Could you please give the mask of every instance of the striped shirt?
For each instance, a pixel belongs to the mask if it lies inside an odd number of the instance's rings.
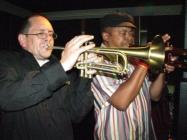
[[[120,79],[118,78],[113,77],[109,77],[106,75],[95,75],[97,76],[93,79],[92,86],[92,90],[94,94],[95,98],[94,104],[95,106],[95,117],[96,121],[94,133],[95,140],[150,140],[148,139],[153,140],[149,138],[151,127],[151,114],[150,110],[151,110],[149,90],[150,82],[149,83],[147,76],[145,79],[142,87],[139,93],[136,97],[133,102],[132,101],[126,110],[127,111],[120,111],[118,110],[109,103],[108,100],[116,90],[119,86],[122,83],[127,79],[124,77]],[[134,67],[133,66],[128,64],[128,75],[130,76],[134,69]]]

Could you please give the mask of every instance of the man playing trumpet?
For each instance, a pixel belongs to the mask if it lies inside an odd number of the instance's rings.
[[[127,75],[121,77],[113,76],[106,74],[99,74],[93,79],[92,86],[92,90],[94,94],[95,98],[95,113],[96,121],[94,134],[95,140],[152,140],[156,139],[152,125],[151,120],[151,105],[150,103],[151,99],[157,101],[160,99],[162,90],[164,86],[165,78],[165,73],[162,72],[158,74],[158,77],[151,83],[148,78],[148,73],[149,65],[141,61],[136,61],[132,59],[128,65],[128,70]],[[127,14],[111,14],[104,16],[101,20],[101,33],[103,41],[101,47],[124,47],[128,48],[134,44],[134,36],[136,27],[134,21],[133,17]],[[165,69],[167,73],[173,72],[174,68],[173,66],[165,65]],[[164,42],[170,39],[170,36],[166,34],[163,38]]]
[[[79,56],[83,52],[94,47],[96,44],[92,44],[83,46],[84,43],[93,39],[94,37],[90,35],[82,35],[76,36],[67,43],[64,50],[61,54],[60,61],[52,54],[52,49],[48,46],[54,46],[54,40],[57,37],[50,22],[46,17],[39,15],[34,15],[26,19],[18,35],[18,40],[22,50],[18,52],[2,51],[0,53],[0,107],[2,112],[0,126],[0,139],[3,140],[73,140],[73,133],[72,122],[77,122],[81,120],[92,107],[93,103],[93,95],[90,89],[90,79],[80,78],[76,71],[71,71]],[[90,59],[94,61],[96,57],[91,55]]]

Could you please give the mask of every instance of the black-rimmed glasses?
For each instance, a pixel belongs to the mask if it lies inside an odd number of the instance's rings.
[[[57,34],[53,32],[46,33],[43,32],[39,33],[32,34],[22,33],[25,35],[34,35],[41,39],[44,39],[49,36],[53,38],[53,39],[57,39]]]

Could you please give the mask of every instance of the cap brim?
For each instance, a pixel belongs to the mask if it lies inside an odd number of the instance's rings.
[[[124,22],[120,24],[116,27],[129,27],[136,28],[136,27],[133,23],[129,22]]]

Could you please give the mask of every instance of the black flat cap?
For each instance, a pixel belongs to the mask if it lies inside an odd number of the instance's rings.
[[[100,24],[101,30],[105,29],[107,27],[129,27],[136,28],[135,24],[134,19],[133,17],[126,13],[113,13],[115,14],[111,14],[105,15],[102,19],[101,17]]]

